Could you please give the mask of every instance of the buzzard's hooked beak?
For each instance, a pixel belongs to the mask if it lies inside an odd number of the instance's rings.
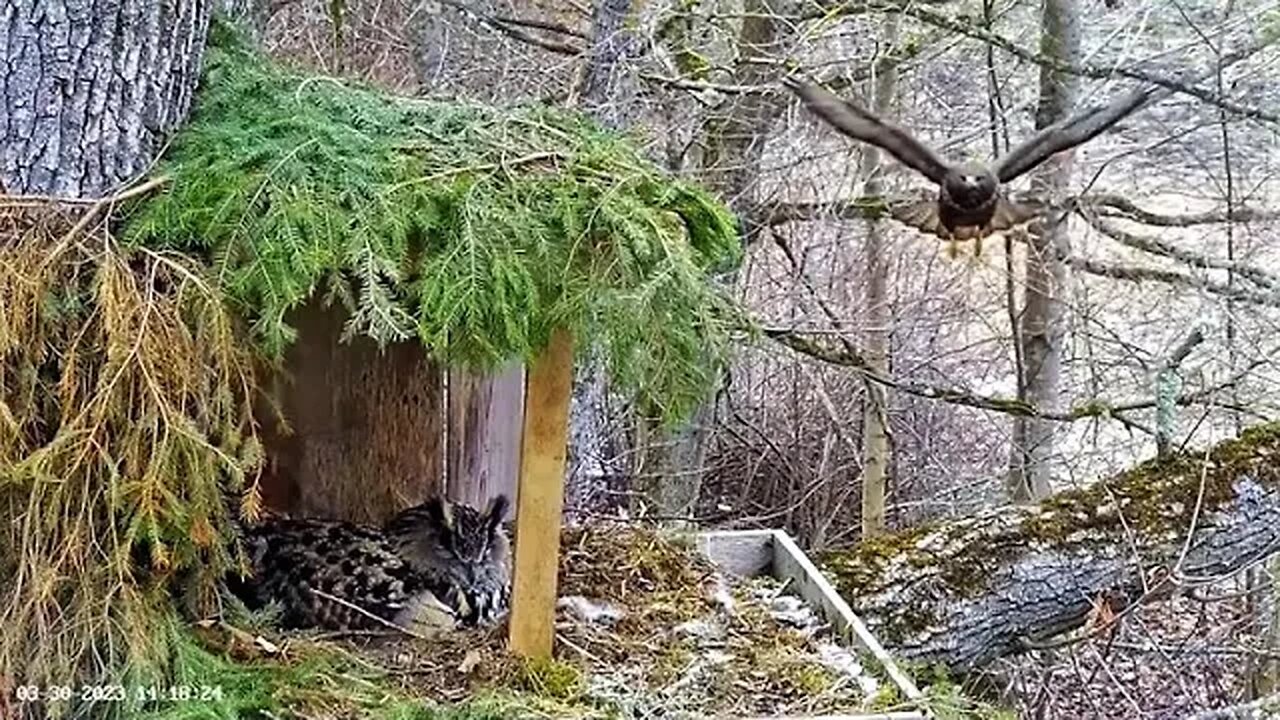
[[[962,175],[962,180],[967,186],[975,188],[979,187],[981,182],[981,178],[974,175]]]

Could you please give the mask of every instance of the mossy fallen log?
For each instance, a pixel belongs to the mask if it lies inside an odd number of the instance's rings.
[[[980,669],[995,659],[1034,647],[1083,624],[1103,601],[1116,613],[1140,600],[1163,597],[1186,588],[1214,582],[1280,550],[1280,423],[1258,426],[1212,448],[1153,459],[1085,489],[1063,492],[1037,506],[998,508],[967,518],[936,523],[863,543],[854,550],[822,557],[822,565],[847,601],[896,658],[944,666],[958,674]]]

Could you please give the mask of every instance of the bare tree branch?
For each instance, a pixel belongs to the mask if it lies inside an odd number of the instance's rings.
[[[479,11],[461,0],[440,0],[443,4],[455,8],[476,21],[516,40],[562,55],[577,56],[585,52],[585,48],[569,43],[544,38],[521,29],[522,26],[539,28],[577,37],[586,37],[579,32],[550,23],[490,15]]]
[[[1157,407],[1155,399],[1114,403],[1096,400],[1075,407],[1065,412],[1048,412],[1015,398],[1004,398],[978,395],[964,390],[897,381],[874,370],[849,335],[840,317],[823,298],[801,270],[799,262],[786,239],[775,229],[771,234],[795,274],[836,331],[836,338],[842,347],[832,348],[789,329],[764,327],[764,335],[796,351],[827,363],[852,368],[865,379],[908,394],[939,401],[1018,416],[1025,416],[1067,422],[1088,418],[1110,418],[1148,434],[1154,434],[1148,428],[1121,416],[1125,413]],[[1233,387],[1251,371],[1263,363],[1260,359],[1225,382],[1209,388],[1181,395],[1174,399],[1174,404],[1180,406],[1200,404],[1212,398],[1214,406],[1225,407],[1229,405],[1214,397],[1224,390]],[[1073,266],[1083,263],[1086,269],[1124,279],[1157,279],[1156,274],[1164,271],[1150,271],[1151,277],[1143,276],[1144,271],[1112,268],[1088,261],[1066,258]],[[1192,284],[1194,279],[1178,273],[1169,273],[1165,281]],[[1223,293],[1240,291],[1222,286]],[[1267,298],[1279,306],[1280,300]],[[1133,273],[1133,277],[1124,276],[1125,271]],[[1258,293],[1251,293],[1246,299],[1254,298]]]
[[[1111,264],[1093,259],[1076,256],[1070,256],[1063,259],[1075,268],[1093,275],[1136,282],[1150,281],[1159,282],[1182,287],[1198,289],[1227,298],[1251,304],[1272,307],[1280,307],[1280,294],[1254,291],[1171,270],[1147,267]]]
[[[1045,412],[1026,402],[1011,398],[978,395],[962,389],[899,381],[871,370],[862,356],[847,338],[838,336],[844,348],[834,348],[807,337],[798,331],[774,327],[763,330],[766,336],[800,353],[829,364],[851,368],[869,380],[908,394],[928,399],[1012,415],[1067,422],[1090,418],[1117,418],[1120,414],[1151,409],[1157,405],[1155,399],[1118,402],[1092,400],[1062,412]],[[1211,401],[1214,406],[1225,407],[1215,396],[1232,387],[1262,363],[1258,360],[1246,370],[1217,385],[1177,396],[1175,405],[1186,406],[1201,404]],[[1147,433],[1153,432],[1140,425],[1132,426]]]
[[[1074,65],[1059,62],[1040,53],[1024,49],[1005,37],[989,31],[966,18],[948,16],[922,6],[930,3],[883,0],[868,0],[862,3],[847,3],[834,7],[828,2],[821,3],[818,8],[803,15],[804,19],[827,18],[831,13],[850,14],[873,12],[899,12],[931,25],[976,39],[995,46],[1023,60],[1061,72],[1097,79],[1109,79],[1120,76],[1156,85],[1177,93],[1191,96],[1221,108],[1237,116],[1280,124],[1280,116],[1258,108],[1249,107],[1209,91],[1184,82],[1163,77],[1146,71],[1127,68],[1090,65]],[[1280,37],[1264,37],[1258,42],[1236,52],[1222,55],[1220,67],[1224,68],[1249,57],[1277,42]]]
[[[1103,212],[1102,214],[1134,220],[1148,225],[1168,227],[1186,227],[1198,225],[1231,222],[1245,223],[1280,219],[1280,211],[1268,210],[1238,206],[1229,211],[1216,210],[1197,213],[1175,214],[1161,214],[1143,209],[1127,197],[1118,194],[1099,193],[1080,196],[1079,201],[1095,208],[1106,208],[1116,212]]]
[[[1063,202],[1099,209],[1105,208],[1115,212],[1102,211],[1101,215],[1133,220],[1144,224],[1163,227],[1184,227],[1231,222],[1247,222],[1280,220],[1280,211],[1238,206],[1230,212],[1219,211],[1179,214],[1163,214],[1144,209],[1126,197],[1111,193],[1088,193],[1067,199]],[[761,223],[771,226],[787,223],[834,219],[863,219],[883,213],[889,198],[878,195],[863,195],[820,202],[773,203],[758,210]]]
[[[1207,269],[1221,269],[1236,273],[1263,287],[1274,289],[1280,288],[1280,277],[1253,266],[1244,263],[1220,260],[1180,248],[1156,237],[1135,234],[1123,230],[1084,209],[1079,213],[1090,225],[1110,238],[1124,245],[1147,253],[1180,261],[1192,266]]]

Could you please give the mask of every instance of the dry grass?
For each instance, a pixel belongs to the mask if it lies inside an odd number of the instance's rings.
[[[158,682],[172,654],[162,617],[172,612],[169,590],[180,589],[195,608],[211,605],[215,581],[234,561],[224,542],[227,519],[224,491],[238,489],[261,456],[250,426],[251,370],[219,292],[203,278],[200,266],[181,256],[119,247],[107,228],[114,202],[71,208],[36,199],[0,197],[0,628],[0,680],[45,686],[100,682]]]

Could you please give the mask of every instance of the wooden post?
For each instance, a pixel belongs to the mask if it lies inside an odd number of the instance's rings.
[[[517,489],[514,563],[509,631],[510,649],[523,657],[548,657],[552,652],[560,539],[564,493],[568,416],[573,374],[573,342],[569,331],[556,331],[547,348],[527,371],[520,475]]]

